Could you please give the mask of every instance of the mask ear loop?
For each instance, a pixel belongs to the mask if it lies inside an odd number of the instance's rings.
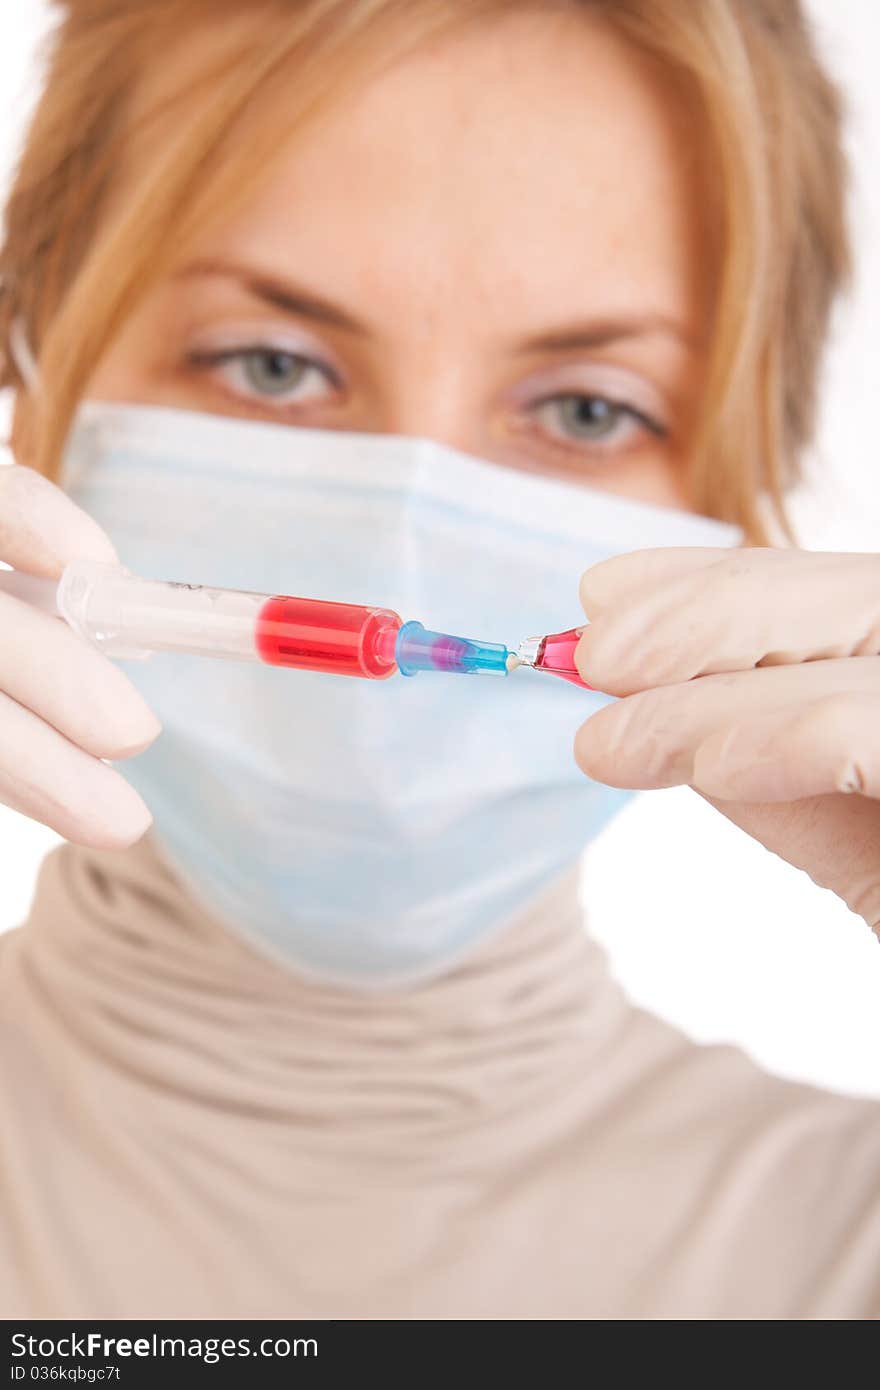
[[[36,393],[41,389],[41,380],[38,366],[31,349],[24,323],[23,316],[19,314],[11,322],[8,335],[8,344],[11,357],[29,391]]]
[[[34,395],[41,393],[42,385],[40,372],[29,342],[23,315],[18,313],[10,323],[7,338],[7,349],[10,359],[15,366],[27,390]],[[14,461],[10,433],[5,433],[2,440],[3,452],[9,452],[10,461]],[[0,278],[0,294],[5,290],[5,285]]]

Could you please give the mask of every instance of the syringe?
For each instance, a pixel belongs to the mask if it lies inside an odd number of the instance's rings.
[[[86,561],[68,563],[58,581],[34,577],[12,570],[0,570],[0,589],[58,616],[108,656],[142,660],[159,651],[173,651],[373,679],[385,679],[398,672],[409,677],[426,670],[458,674],[506,674],[525,664],[585,686],[574,665],[573,653],[580,630],[525,641],[514,653],[507,646],[426,629],[418,620],[403,621],[397,613],[387,608],[143,578],[122,566]]]

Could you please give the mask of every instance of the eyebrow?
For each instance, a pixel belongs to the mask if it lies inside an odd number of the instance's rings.
[[[537,351],[563,351],[575,349],[594,349],[608,346],[616,342],[658,334],[673,338],[693,353],[700,350],[700,345],[693,334],[673,318],[662,314],[607,316],[581,322],[528,339],[517,351],[522,354]]]
[[[221,276],[238,280],[249,293],[291,315],[296,315],[331,325],[361,336],[367,335],[370,329],[337,306],[290,282],[281,281],[256,268],[221,260],[200,260],[184,267],[171,277],[176,280],[212,276]]]
[[[370,328],[340,307],[289,281],[283,281],[258,268],[222,259],[211,258],[190,263],[175,273],[171,279],[178,280],[212,276],[237,279],[249,293],[286,313],[333,326],[361,337],[368,336]],[[640,315],[611,315],[578,322],[527,339],[516,349],[519,355],[539,351],[593,350],[621,341],[660,333],[676,339],[692,352],[700,351],[700,345],[681,323],[666,315],[653,313]]]

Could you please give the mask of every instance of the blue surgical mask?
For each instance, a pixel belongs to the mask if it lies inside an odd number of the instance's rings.
[[[514,916],[571,864],[632,793],[600,785],[581,774],[572,757],[574,731],[610,698],[523,668],[509,677],[421,675],[378,682],[173,654],[124,666],[164,726],[147,752],[118,766],[151,808],[157,845],[196,899],[232,929],[303,974],[350,987],[396,986],[442,971]],[[60,483],[108,532],[128,569],[146,577],[386,606],[436,629],[514,645],[525,636],[569,628],[581,621],[577,583],[585,568],[613,554],[651,545],[734,544],[740,532],[714,521],[497,466],[425,439],[294,428],[162,407],[86,401],[80,408],[68,441]]]

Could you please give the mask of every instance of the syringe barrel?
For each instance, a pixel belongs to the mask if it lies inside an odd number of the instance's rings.
[[[69,624],[109,656],[142,658],[159,651],[179,651],[200,655],[260,661],[269,664],[380,679],[395,673],[394,645],[401,618],[388,609],[142,578],[121,567],[93,562],[74,562],[66,567],[58,586],[57,607]]]
[[[66,566],[58,586],[58,608],[70,625],[109,656],[144,657],[158,651],[184,651],[196,654],[259,660],[254,637],[256,618],[266,596],[184,583],[147,579],[132,574],[123,567],[79,560]]]
[[[395,645],[401,619],[393,610],[281,595],[265,598],[257,618],[256,643],[260,659],[270,664],[372,679],[385,679],[396,672]]]

